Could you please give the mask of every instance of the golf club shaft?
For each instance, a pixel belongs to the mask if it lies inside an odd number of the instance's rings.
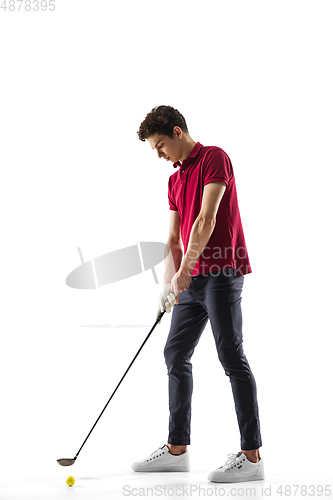
[[[133,359],[114,391],[103,409],[99,416],[83,443],[79,450],[75,456],[75,460],[76,459],[87,440],[98,422],[109,403],[120,385],[137,357],[153,331],[165,313],[165,310],[158,315],[158,316],[152,328]]]

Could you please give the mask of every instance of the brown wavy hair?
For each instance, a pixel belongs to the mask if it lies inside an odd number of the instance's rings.
[[[183,132],[188,133],[187,125],[184,117],[178,110],[170,106],[161,105],[152,109],[141,124],[138,132],[137,133],[141,141],[144,141],[156,133],[170,137],[172,137],[174,127],[177,126],[181,128]]]

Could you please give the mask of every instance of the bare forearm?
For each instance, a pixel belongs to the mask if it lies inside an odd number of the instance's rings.
[[[185,255],[181,267],[187,270],[189,274],[191,274],[200,256],[207,244],[214,230],[215,226],[215,222],[211,221],[206,221],[198,217],[193,224],[190,236],[188,247]]]
[[[183,255],[182,247],[180,241],[176,242],[168,239],[166,246],[166,251],[167,255],[165,255],[164,264],[165,262],[165,268],[164,283],[169,283],[173,277],[180,267]]]

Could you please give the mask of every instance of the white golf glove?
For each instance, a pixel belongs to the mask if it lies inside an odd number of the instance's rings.
[[[173,306],[175,305],[176,301],[175,295],[171,292],[171,283],[164,283],[162,287],[162,289],[160,293],[158,306],[157,317],[161,312],[165,311],[168,313],[170,313]],[[160,322],[159,320],[158,325]]]

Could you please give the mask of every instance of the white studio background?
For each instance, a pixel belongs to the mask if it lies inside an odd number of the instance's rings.
[[[85,260],[143,241],[167,241],[169,225],[167,182],[174,169],[137,138],[138,126],[152,108],[163,103],[176,107],[185,116],[191,137],[205,145],[219,145],[229,154],[234,168],[242,220],[253,273],[245,277],[243,296],[244,349],[256,378],[263,439],[262,455],[270,472],[331,474],[331,465],[324,460],[330,444],[332,370],[331,281],[331,202],[332,136],[331,1],[178,1],[163,2],[55,0],[55,12],[0,11],[0,106],[2,341],[0,364],[1,384],[1,444],[0,463],[3,479],[65,475],[55,459],[74,456],[154,322],[159,290],[151,271],[97,290],[74,290],[65,285],[66,276],[80,264],[79,246]],[[162,353],[172,315],[164,315],[74,464],[79,474],[94,475],[130,469],[130,465],[166,442],[168,426],[167,374]],[[194,382],[191,455],[194,468],[210,470],[224,464],[227,453],[240,451],[239,434],[229,381],[219,363],[208,325],[193,357]],[[120,324],[147,325],[140,328],[112,328]],[[79,325],[110,325],[110,328],[84,328]],[[155,268],[161,283],[163,264]]]

